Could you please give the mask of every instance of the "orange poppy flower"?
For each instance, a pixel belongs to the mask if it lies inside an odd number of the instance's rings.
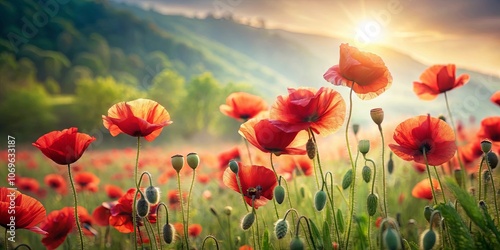
[[[239,161],[241,157],[239,150],[240,149],[236,146],[226,151],[220,153],[218,156],[219,163],[219,167],[221,170],[227,168],[230,161],[233,160]]]
[[[421,74],[420,78],[420,82],[413,82],[413,89],[415,93],[420,99],[425,100],[432,100],[436,98],[438,94],[448,91],[466,84],[469,80],[469,75],[465,74],[460,75],[457,79],[455,76],[456,72],[456,66],[453,64],[449,64],[447,65],[434,65],[428,68]]]
[[[39,185],[40,187],[38,180],[34,179],[35,178],[23,177],[18,177],[16,181],[16,184],[17,188],[21,190],[26,192],[37,193],[38,189],[39,191]]]
[[[202,226],[199,224],[192,224],[188,226],[188,235],[191,237],[196,237],[200,235],[202,231]]]
[[[124,195],[124,191],[119,187],[115,185],[108,184],[104,186],[105,192],[106,190],[107,196],[111,199],[117,199],[123,196]]]
[[[116,204],[110,208],[111,215],[109,219],[109,224],[122,233],[130,233],[134,231],[132,212],[132,208],[133,200],[135,192],[135,188],[131,188],[118,200]],[[152,205],[150,208],[150,212],[148,218],[151,223],[156,223],[156,205]],[[142,224],[141,220],[138,220],[139,226],[143,225]]]
[[[46,211],[43,205],[39,201],[32,197],[21,193],[18,191],[3,187],[0,187],[0,211],[2,211],[2,216],[0,216],[0,225],[8,230],[11,230],[11,226],[10,215],[14,215],[13,212],[15,212],[15,225],[13,226],[14,230],[21,229],[26,229],[41,234],[47,234],[47,232],[36,226],[46,217]]]
[[[492,95],[490,100],[494,103],[498,105],[499,107],[500,105],[500,91],[495,92],[493,95]]]
[[[481,123],[481,127],[478,133],[478,137],[481,139],[488,139],[495,143],[496,142],[500,142],[500,116],[495,116],[497,117],[488,117],[482,120]]]
[[[360,50],[347,44],[340,44],[340,57],[339,64],[329,68],[323,76],[325,80],[335,85],[340,85],[350,87],[361,99],[366,100],[373,99],[387,90],[392,85],[392,77],[383,60],[377,55],[371,53],[358,51]]]
[[[249,245],[244,245],[240,247],[239,246],[239,250],[253,250],[253,248]]]
[[[431,200],[433,199],[432,190],[429,180],[429,179],[426,178],[415,185],[412,191],[412,196],[416,198],[423,199]],[[433,178],[432,180],[433,186],[436,191],[440,190],[439,182],[435,179]]]
[[[139,99],[128,102],[121,102],[114,105],[108,110],[108,116],[102,116],[104,125],[110,132],[112,136],[116,136],[121,133],[124,133],[136,137],[143,137],[148,141],[153,141],[158,136],[159,136],[163,128],[171,124],[170,116],[166,109],[157,102],[147,99]]]
[[[280,128],[286,126],[283,121],[265,119],[259,120],[257,118],[253,118],[244,123],[240,126],[239,133],[242,136],[249,142],[263,152],[269,153],[273,153],[278,156],[282,154],[304,154],[306,153],[305,149],[297,148],[304,145],[305,145],[308,139],[307,132],[298,130],[287,132]]]
[[[49,233],[42,239],[42,244],[48,249],[57,249],[65,240],[68,234],[73,231],[76,227],[74,213],[74,207],[65,207],[60,210],[56,210],[49,213],[45,219],[39,226],[43,229]],[[82,224],[84,229],[83,232],[87,235],[92,235],[91,231],[89,230],[91,225],[91,217],[89,216],[87,211],[84,207],[78,206],[78,214],[79,220]],[[93,229],[90,230],[94,231]]]
[[[78,133],[78,128],[72,127],[61,131],[56,131],[50,132],[40,137],[33,145],[41,150],[44,155],[56,163],[62,165],[67,165],[75,162],[79,159],[90,144],[97,139],[95,138],[83,133]]]
[[[48,174],[44,177],[44,181],[46,185],[53,189],[59,194],[63,195],[67,194],[68,190],[67,187],[67,183],[65,178],[58,174]]]
[[[325,136],[335,132],[341,127],[344,121],[346,109],[345,103],[341,95],[333,89],[322,87],[317,91],[312,88],[301,88],[297,89],[289,88],[288,90],[289,94],[278,97],[276,102],[273,106],[270,113],[271,119],[280,120],[287,123],[279,123],[284,131],[288,132],[311,128],[316,133]]]
[[[239,169],[238,174],[241,186],[246,203],[251,206],[252,204],[252,197],[254,197],[254,207],[257,208],[264,205],[273,198],[273,192],[274,188],[277,184],[277,181],[273,171],[263,166],[251,165],[246,166],[239,162],[238,161]],[[223,180],[223,184],[237,192],[241,192],[240,191],[235,174],[228,168],[224,171]]]
[[[177,222],[173,224],[175,231],[179,236],[183,237],[184,235],[184,228],[183,223]]]
[[[261,112],[268,109],[268,105],[261,97],[253,95],[248,93],[242,92],[236,92],[229,95],[226,99],[226,104],[220,105],[220,111],[225,115],[233,118],[239,121],[245,121],[254,117]]]
[[[440,119],[423,115],[408,119],[398,125],[395,130],[393,138],[397,144],[389,144],[389,146],[394,153],[401,158],[407,161],[416,161],[414,162],[425,164],[423,152],[425,151],[427,158],[428,164],[436,166],[440,165],[450,160],[454,155],[457,149],[454,139],[455,137],[453,130],[448,124]]]
[[[100,181],[100,180],[97,176],[90,172],[79,172],[74,175],[74,180],[78,191],[83,191],[88,190],[86,191],[96,192],[98,188],[97,188]]]
[[[312,160],[307,157],[309,156],[301,155],[299,156],[287,156],[289,157],[282,159],[284,160],[281,165],[280,168],[281,171],[291,177],[294,173],[297,175],[302,175],[308,176],[312,175],[314,170],[313,168],[313,164]],[[292,178],[286,178],[289,180]]]

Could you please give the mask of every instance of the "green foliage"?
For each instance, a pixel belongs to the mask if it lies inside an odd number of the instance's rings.
[[[436,210],[440,211],[445,220],[446,229],[450,232],[449,234],[455,249],[459,248],[464,249],[474,249],[474,242],[471,235],[464,222],[453,206],[449,204],[444,204],[442,203],[437,206]]]

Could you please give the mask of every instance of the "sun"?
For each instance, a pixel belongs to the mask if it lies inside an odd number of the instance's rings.
[[[362,45],[366,45],[381,44],[386,42],[386,34],[385,27],[376,21],[368,19],[359,22],[355,27],[355,30],[353,36],[354,43],[358,45],[358,46]]]

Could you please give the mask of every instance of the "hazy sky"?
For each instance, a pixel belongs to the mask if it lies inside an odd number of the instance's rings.
[[[141,2],[142,6],[153,8],[159,12],[202,16],[209,12],[216,14],[230,13],[237,18],[257,20],[262,17],[266,22],[268,28],[275,28],[340,37],[352,44],[362,47],[374,42],[389,45],[427,64],[444,63],[455,63],[459,67],[467,68],[489,74],[500,76],[500,0],[378,0],[273,0],[158,0],[154,1],[136,0],[119,0],[130,2]]]

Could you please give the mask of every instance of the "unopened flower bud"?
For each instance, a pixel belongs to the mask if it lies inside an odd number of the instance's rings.
[[[325,206],[326,205],[327,195],[325,191],[321,190],[320,189],[317,193],[316,191],[314,202],[315,208],[317,211],[321,211]]]
[[[398,231],[393,228],[387,228],[383,233],[382,237],[383,239],[383,243],[386,248],[386,249],[393,250],[397,250],[402,249],[401,238],[398,232]]]
[[[486,154],[486,158],[491,169],[495,169],[497,167],[498,163],[499,162],[498,157],[494,152],[491,151]]]
[[[365,182],[368,183],[371,181],[371,168],[365,165],[362,170],[362,177]]]
[[[424,209],[424,216],[427,221],[430,222],[430,217],[433,211],[433,210],[434,209],[429,206],[425,206]]]
[[[368,195],[367,200],[367,209],[369,216],[374,216],[377,210],[378,202],[378,196],[375,194],[372,193]]]
[[[428,229],[424,231],[421,236],[421,245],[422,249],[427,250],[433,249],[433,248],[436,244],[438,241],[438,236],[434,230],[432,230]]]
[[[439,119],[445,122],[446,122],[446,117],[443,115],[439,115],[438,118]]]
[[[370,148],[370,141],[368,140],[360,140],[358,145],[358,149],[361,154],[365,155],[369,152]]]
[[[316,155],[316,146],[312,138],[309,138],[309,139],[306,144],[306,149],[308,157],[312,160]]]
[[[301,186],[299,190],[300,194],[302,198],[305,198],[305,187],[303,186]]]
[[[141,197],[136,202],[136,211],[138,216],[142,218],[148,216],[150,208],[150,204],[149,203],[145,198],[145,197],[141,195]]]
[[[480,141],[481,149],[485,154],[491,151],[492,146],[492,142],[488,140],[482,140],[481,143]]]
[[[290,243],[290,250],[302,250],[306,248],[304,248],[304,244],[303,242],[298,236],[294,236],[291,242]]]
[[[358,135],[357,134],[359,131],[360,125],[358,124],[353,124],[352,127],[354,135]]]
[[[392,157],[392,153],[391,151],[389,159],[387,163],[387,169],[389,174],[393,174],[392,173],[394,169],[394,163]]]
[[[349,169],[344,176],[342,182],[342,187],[344,190],[348,188],[349,188],[350,184],[351,185],[353,177],[353,173],[352,169]]]
[[[375,108],[370,110],[370,115],[374,123],[380,126],[383,121],[384,117],[384,111],[380,108]]]
[[[282,204],[285,198],[285,190],[281,185],[277,185],[274,189],[274,197],[276,201],[278,204]]]
[[[231,206],[227,206],[225,207],[224,207],[223,211],[226,215],[230,216],[232,212],[232,208],[233,209]]]
[[[163,226],[163,238],[166,244],[170,244],[174,242],[175,236],[174,238],[175,233],[175,229],[173,225],[168,223]]]
[[[189,153],[186,158],[188,164],[191,169],[195,170],[199,165],[200,160],[198,154],[196,153]]]
[[[146,199],[151,205],[155,205],[155,204],[159,203],[160,197],[159,192],[159,188],[152,186],[150,186],[146,188],[145,193]]]
[[[239,166],[237,162],[233,160],[232,159],[229,163],[229,167],[233,173],[238,174]]]
[[[241,221],[241,228],[244,230],[248,230],[253,224],[255,220],[255,214],[252,212],[251,212],[246,215],[245,215]]]
[[[479,206],[482,210],[483,208],[483,211],[487,211],[487,206],[484,200],[482,200],[479,202]]]
[[[281,239],[285,237],[288,231],[288,227],[289,227],[288,221],[287,221],[283,219],[279,219],[275,224],[274,232],[276,236],[277,239]]]
[[[171,157],[171,163],[173,167],[176,171],[178,173],[180,172],[183,167],[184,163],[184,156],[178,154]]]
[[[215,214],[213,215],[218,216],[218,214],[216,210],[213,206],[209,206],[211,207],[209,208],[212,214]]]

